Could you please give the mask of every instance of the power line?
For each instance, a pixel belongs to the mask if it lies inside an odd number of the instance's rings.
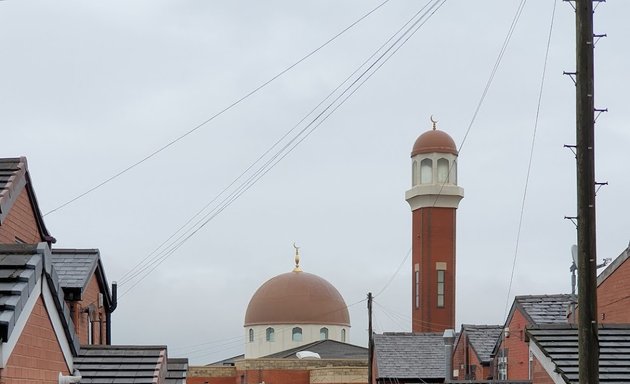
[[[555,17],[556,5],[556,1],[554,0],[545,53],[543,68],[541,76],[535,119],[530,147],[529,158],[521,204],[517,233],[514,252],[512,266],[508,288],[504,313],[504,317],[507,317],[508,306],[514,278],[519,247],[527,194],[531,171],[534,153],[536,135],[538,127],[541,106],[545,80],[550,47]]]
[[[183,234],[178,237],[179,243],[172,243],[149,262],[134,272],[131,276],[126,277],[125,283],[141,273],[147,271],[142,277],[121,295],[121,298],[145,278],[167,258],[171,255],[183,244],[245,192],[302,142],[350,97],[408,41],[447,0],[436,0],[428,3],[418,11],[414,17],[421,14],[419,18],[415,21],[370,65],[330,103],[297,134],[288,142],[272,157],[234,191],[220,202],[221,203],[195,223],[196,228],[188,230],[189,234]],[[376,51],[376,54],[383,49],[387,42]],[[400,28],[388,41],[401,32]],[[342,83],[343,84],[348,81],[351,76]],[[431,4],[427,11],[422,12]]]
[[[390,1],[391,0],[385,0],[376,7],[365,14],[347,27],[313,50],[294,63],[284,69],[265,82],[258,86],[207,119],[194,127],[188,131],[155,150],[138,161],[132,164],[101,182],[76,196],[62,204],[47,212],[42,216],[46,216],[57,211],[78,200],[92,192],[109,183],[165,150],[204,126],[242,102],[262,89],[322,49],[359,23]]]

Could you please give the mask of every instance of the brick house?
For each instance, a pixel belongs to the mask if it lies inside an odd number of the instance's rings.
[[[598,316],[598,322],[603,323],[630,323],[630,310],[627,308],[630,303],[630,263],[628,260],[630,257],[630,244],[614,261],[603,270],[597,278]]]
[[[502,325],[477,325],[463,324],[455,342],[452,359],[453,377],[456,380],[483,380],[492,378],[494,373],[492,364],[493,360],[492,352],[494,347],[497,343],[503,329]]]
[[[80,375],[82,383],[102,382],[117,383],[137,382],[164,383],[185,383],[187,360],[168,359],[166,347],[137,346],[117,347],[107,345],[111,340],[111,313],[115,308],[115,301],[110,293],[98,250],[50,249],[56,240],[49,234],[39,208],[28,170],[26,158],[0,159],[0,383],[59,383],[61,376]]]
[[[495,371],[494,377],[499,380],[529,380],[531,371],[529,346],[525,336],[526,328],[534,325],[549,324],[568,324],[567,316],[571,306],[576,300],[572,294],[556,294],[554,295],[534,295],[516,296],[504,325],[504,329],[498,340],[493,352]]]

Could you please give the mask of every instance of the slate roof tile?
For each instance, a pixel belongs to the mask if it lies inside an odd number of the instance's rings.
[[[462,324],[462,334],[467,335],[470,344],[477,354],[481,362],[489,362],[493,360],[491,355],[503,329],[503,325],[478,325]]]
[[[556,294],[554,295],[536,295],[516,296],[515,301],[523,310],[526,317],[534,324],[544,324],[567,323],[567,316],[571,303],[575,301],[575,296],[568,294]]]
[[[442,333],[385,333],[374,335],[374,342],[375,356],[378,374],[376,378],[418,379],[435,379],[444,378],[445,370],[445,347]]]
[[[86,287],[98,264],[99,257],[99,251],[96,249],[86,249],[82,250],[72,249],[53,249],[52,254],[52,262],[56,269],[60,284],[64,288],[77,288],[82,290]]]
[[[578,383],[578,330],[576,325],[570,324],[557,324],[535,326],[528,329],[527,334],[531,342],[535,343],[540,349],[556,366],[557,371],[567,383]],[[630,382],[630,324],[622,325],[601,325],[599,331],[599,377],[600,383],[613,383]]]

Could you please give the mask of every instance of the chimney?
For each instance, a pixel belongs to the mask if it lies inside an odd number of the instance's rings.
[[[455,336],[455,331],[452,329],[445,329],[443,336],[445,348],[445,382],[447,383],[451,381],[453,377],[452,376],[453,369],[452,368],[452,363],[453,347]]]

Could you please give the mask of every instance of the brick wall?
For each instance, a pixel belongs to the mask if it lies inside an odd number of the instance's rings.
[[[102,293],[97,280],[96,273],[91,278],[83,293],[81,301],[68,302],[68,305],[72,308],[73,320],[80,344],[84,345],[88,344],[89,339],[88,335],[91,327],[93,336],[92,340],[92,344],[106,344],[106,316],[104,307],[99,307],[99,293]],[[91,322],[87,311],[91,304],[93,307]]]
[[[598,320],[602,323],[630,323],[630,259],[627,259],[607,278],[597,287],[598,306]]]
[[[534,357],[532,364],[532,384],[554,384],[554,382],[551,377],[550,377],[542,366],[538,359]]]
[[[58,376],[60,372],[64,375],[69,375],[69,370],[65,361],[51,322],[41,297],[37,302],[17,343],[4,369],[0,370],[0,383],[7,384],[13,384],[58,383]]]
[[[529,376],[529,349],[528,344],[524,339],[527,321],[520,310],[516,309],[509,324],[509,336],[505,337],[501,342],[500,349],[508,348],[508,353],[507,368],[509,380],[528,380]],[[499,365],[496,357],[494,364],[496,368]]]
[[[368,377],[367,367],[327,367],[325,368],[318,368],[310,370],[310,384],[367,384]]]
[[[15,244],[17,238],[26,243],[32,244],[44,241],[40,235],[35,216],[26,188],[24,188],[19,195],[5,219],[0,225],[0,243],[9,244]]]
[[[463,380],[472,379],[472,377],[468,378],[466,376],[467,372],[466,365],[471,366],[470,371],[471,375],[474,371],[474,378],[478,380],[486,379],[493,374],[490,366],[483,367],[472,347],[469,344],[465,334],[463,334],[459,339],[454,351],[452,364],[454,370],[458,370],[458,375],[454,376],[454,379],[459,380]]]

